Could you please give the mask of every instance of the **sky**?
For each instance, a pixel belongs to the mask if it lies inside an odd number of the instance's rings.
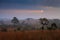
[[[32,18],[37,19],[42,18],[55,19],[60,19],[60,0],[0,0],[0,18],[6,18],[10,19],[14,17],[18,17],[16,18],[20,19]]]

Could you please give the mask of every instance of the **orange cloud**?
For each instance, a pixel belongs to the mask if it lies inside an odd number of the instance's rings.
[[[45,11],[43,10],[0,10],[1,13],[43,13]]]
[[[15,12],[31,12],[42,13],[45,11],[43,10],[15,10]]]

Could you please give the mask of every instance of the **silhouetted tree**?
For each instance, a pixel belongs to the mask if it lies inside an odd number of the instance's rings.
[[[42,30],[43,30],[45,25],[48,25],[49,22],[48,19],[44,18],[40,18],[42,19],[39,19],[41,23],[43,26],[42,25]]]
[[[57,29],[57,27],[56,23],[52,23],[51,26],[51,27],[53,30]]]
[[[19,25],[19,20],[15,17],[12,17],[14,18],[10,21],[14,24],[15,27],[18,23]]]

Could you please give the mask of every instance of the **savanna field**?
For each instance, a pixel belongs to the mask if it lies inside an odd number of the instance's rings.
[[[60,40],[60,0],[0,0],[0,40]]]
[[[60,40],[60,30],[31,30],[29,31],[24,31],[12,32],[0,32],[0,40]]]
[[[1,23],[2,25],[0,25],[1,27],[0,27],[0,30],[1,32],[0,32],[0,40],[60,40],[60,28],[57,26],[56,23],[51,23],[51,25],[50,26],[48,25],[49,23],[48,19],[44,18],[43,19],[39,19],[40,21],[39,21],[41,24],[38,25],[38,23],[35,24],[34,25],[32,21],[30,21],[30,19],[27,20],[28,22],[26,23],[24,20],[21,24],[19,21],[16,17],[13,17],[13,19],[11,21],[12,21],[12,25],[6,25],[7,24]],[[32,24],[30,22],[32,22]],[[2,22],[2,21],[1,21]],[[30,21],[30,22],[29,21]],[[36,21],[35,21],[36,22]],[[30,24],[29,24],[30,23]],[[42,26],[41,26],[42,25]]]

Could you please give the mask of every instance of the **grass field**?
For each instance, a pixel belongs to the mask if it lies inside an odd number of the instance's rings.
[[[60,30],[33,30],[31,31],[26,31],[14,32],[0,32],[0,40],[60,40]]]

